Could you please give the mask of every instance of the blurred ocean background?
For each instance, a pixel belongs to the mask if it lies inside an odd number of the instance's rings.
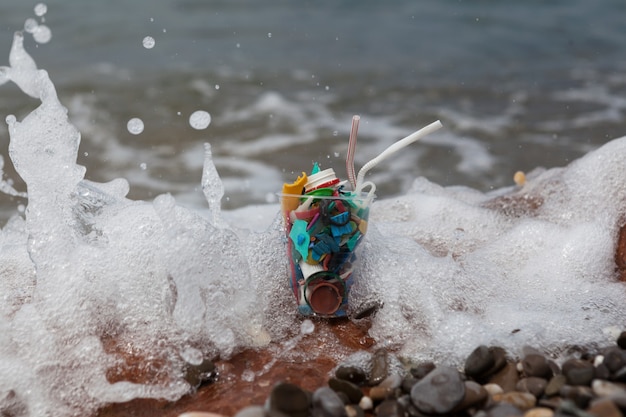
[[[38,44],[29,36],[25,45],[40,67],[48,70],[72,121],[83,132],[79,163],[87,167],[87,179],[104,182],[123,176],[131,184],[130,198],[150,200],[162,193],[171,192],[180,204],[197,207],[205,205],[200,187],[204,142],[211,142],[216,165],[226,187],[224,209],[274,202],[283,182],[290,182],[302,171],[309,171],[315,161],[345,177],[345,156],[352,115],[361,115],[356,158],[357,169],[395,141],[439,118],[445,127],[376,168],[368,177],[377,184],[380,199],[407,192],[416,177],[424,176],[441,185],[465,185],[484,191],[513,184],[514,171],[563,165],[626,132],[626,1],[622,0],[497,0],[296,1],[276,0],[190,0],[112,1],[49,0],[44,16],[34,14],[35,1],[3,0],[0,4],[0,65],[7,65],[13,32],[23,29],[27,17],[51,27],[51,42]],[[20,119],[39,104],[8,84],[0,86],[0,117],[14,114]],[[0,152],[5,158],[5,174],[20,191],[25,188],[10,166],[6,124],[0,124]],[[26,200],[0,195],[0,224]],[[195,130],[188,119],[196,109],[211,113],[211,122],[207,129]],[[136,136],[126,128],[131,117],[143,120],[144,130]],[[142,45],[148,35],[155,40],[152,49]]]

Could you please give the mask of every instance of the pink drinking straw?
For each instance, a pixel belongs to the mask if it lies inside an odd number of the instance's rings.
[[[354,165],[354,158],[357,139],[358,127],[360,119],[360,116],[354,115],[352,119],[352,123],[349,140],[348,150],[346,158],[346,163],[347,177],[349,181],[353,188],[356,189],[356,177]]]

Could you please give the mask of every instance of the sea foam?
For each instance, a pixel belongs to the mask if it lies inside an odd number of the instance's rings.
[[[85,169],[75,164],[81,135],[71,123],[45,70],[40,70],[22,47],[22,34],[17,33],[7,67],[2,67],[2,81],[14,81],[25,93],[42,101],[40,105],[20,121],[9,115],[10,159],[27,186],[28,206],[24,213],[16,213],[0,232],[0,410],[9,414],[40,416],[87,415],[106,403],[148,397],[176,400],[192,388],[184,379],[185,367],[207,358],[227,358],[239,350],[287,340],[302,328],[289,287],[284,235],[277,205],[253,206],[229,214],[219,209],[224,191],[207,144],[201,183],[209,209],[202,213],[181,207],[170,194],[162,194],[150,202],[128,200],[129,183],[123,178],[99,184],[84,179]],[[626,317],[623,309],[626,292],[617,275],[614,260],[616,237],[624,221],[626,137],[612,142],[565,167],[529,172],[525,185],[484,193],[464,187],[442,187],[419,177],[404,195],[375,202],[370,217],[371,228],[362,246],[350,302],[354,307],[375,303],[381,306],[372,319],[370,334],[379,343],[415,359],[430,358],[455,365],[479,343],[498,344],[517,353],[525,344],[557,354],[573,344],[607,343]],[[152,376],[147,384],[109,374],[128,355],[143,358],[135,371]]]

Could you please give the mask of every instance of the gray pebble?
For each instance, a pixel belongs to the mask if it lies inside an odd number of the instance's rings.
[[[589,386],[594,377],[595,371],[592,363],[579,359],[570,359],[562,364],[562,373],[566,376],[568,385],[582,385]]]
[[[353,383],[359,385],[363,384],[367,378],[366,372],[362,368],[355,366],[347,365],[343,365],[336,368],[335,375],[337,379],[345,380]]]
[[[314,392],[312,398],[312,417],[347,417],[347,412],[344,404],[336,392],[328,387],[321,387]]]
[[[557,395],[562,387],[567,383],[567,379],[563,374],[559,374],[552,377],[549,381],[546,387],[544,392],[546,396],[551,397]]]
[[[436,368],[412,387],[411,394],[411,400],[418,410],[424,413],[431,414],[444,414],[455,408],[462,400],[465,394],[465,385],[460,374],[455,368],[441,366]]]
[[[248,406],[242,409],[238,412],[236,413],[234,417],[265,417],[266,415],[265,410],[263,406],[255,405],[251,405],[253,406]]]
[[[529,377],[550,378],[552,375],[552,371],[548,360],[545,356],[538,354],[527,354],[522,361],[522,365],[524,374]]]
[[[490,350],[488,346],[482,345],[473,350],[465,362],[464,371],[467,376],[474,378],[479,378],[485,374],[489,370],[495,366],[495,358],[492,350]]]
[[[363,396],[363,392],[361,390],[357,385],[346,380],[339,379],[335,378],[331,378],[328,382],[330,388],[337,392],[344,393],[347,397],[350,403],[354,404],[358,404]]]

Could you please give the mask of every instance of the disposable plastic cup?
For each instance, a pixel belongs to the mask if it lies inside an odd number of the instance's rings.
[[[289,275],[290,285],[296,300],[298,313],[307,316],[332,317],[343,317],[348,315],[349,309],[348,301],[350,289],[356,280],[356,268],[359,257],[359,247],[367,232],[369,213],[374,196],[366,193],[355,194],[350,192],[342,193],[328,187],[311,194],[296,195],[279,193],[286,233],[287,253],[290,269]]]

